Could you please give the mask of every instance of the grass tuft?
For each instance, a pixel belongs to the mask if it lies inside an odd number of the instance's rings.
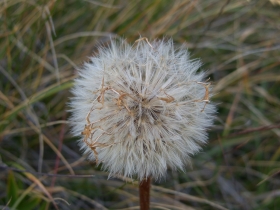
[[[77,145],[76,140],[69,131],[67,105],[73,80],[77,75],[77,69],[88,57],[97,51],[97,46],[101,43],[105,44],[109,42],[111,37],[126,37],[129,42],[133,42],[141,36],[149,39],[167,37],[173,37],[175,44],[188,46],[192,58],[200,57],[215,86],[216,94],[212,101],[219,104],[218,117],[210,133],[210,143],[205,147],[203,152],[193,157],[193,168],[188,168],[186,173],[181,172],[169,173],[165,181],[153,184],[151,194],[151,205],[153,209],[223,209],[250,210],[277,209],[280,205],[279,191],[280,137],[280,96],[279,92],[280,86],[280,38],[279,1],[253,1],[183,0],[171,1],[167,0],[141,1],[115,0],[68,0],[52,1],[12,0],[2,0],[0,4],[0,191],[0,209],[138,209],[138,185],[132,180],[122,181],[118,179],[107,180],[107,174],[82,157]]]

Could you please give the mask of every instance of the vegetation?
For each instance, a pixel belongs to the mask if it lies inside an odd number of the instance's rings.
[[[139,209],[138,186],[134,180],[107,179],[107,173],[102,171],[83,157],[76,142],[77,138],[72,136],[69,130],[67,109],[73,80],[77,75],[77,68],[93,54],[97,52],[98,43],[108,44],[111,37],[124,37],[132,44],[140,35],[151,40],[155,38],[172,37],[178,46],[185,45],[191,53],[191,58],[201,58],[204,64],[203,69],[208,70],[216,94],[212,99],[212,103],[218,103],[218,117],[210,132],[209,143],[200,154],[193,156],[192,167],[187,168],[185,172],[170,172],[164,181],[153,183],[151,194],[151,205],[153,209],[248,209],[265,210],[278,209],[280,205],[280,182],[279,177],[280,167],[280,91],[280,38],[280,6],[278,1],[256,0],[221,1],[217,0],[178,0],[174,1],[164,0],[58,0],[1,0],[0,6],[0,209],[40,209]]]

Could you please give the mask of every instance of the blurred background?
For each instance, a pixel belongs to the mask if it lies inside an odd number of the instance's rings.
[[[0,208],[25,210],[66,209],[139,209],[138,198],[138,185],[136,181],[115,178],[107,180],[108,173],[102,171],[83,157],[76,142],[77,138],[72,136],[69,130],[67,109],[73,80],[77,75],[77,70],[96,50],[100,43],[106,44],[110,42],[110,37],[124,38],[132,44],[140,35],[151,40],[155,38],[172,37],[177,46],[185,45],[189,49],[192,58],[200,58],[204,64],[202,68],[208,71],[216,94],[211,100],[218,105],[218,115],[214,125],[209,132],[209,144],[198,154],[193,157],[192,166],[186,168],[186,173],[169,171],[165,180],[153,183],[151,194],[151,209],[208,209],[265,210],[280,209],[280,38],[280,0],[174,0],[61,0],[57,1],[45,0],[0,0]],[[59,174],[52,176],[45,174]]]

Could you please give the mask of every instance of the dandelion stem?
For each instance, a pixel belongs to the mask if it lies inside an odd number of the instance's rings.
[[[140,209],[143,210],[149,210],[150,206],[150,189],[151,181],[151,177],[147,177],[149,178],[145,179],[139,183],[139,189],[140,205]]]

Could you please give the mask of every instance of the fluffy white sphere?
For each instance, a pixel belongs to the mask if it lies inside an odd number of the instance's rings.
[[[190,161],[190,156],[199,151],[202,144],[206,143],[207,139],[206,129],[212,124],[215,108],[209,101],[211,94],[210,83],[203,81],[205,76],[203,72],[197,72],[201,64],[199,60],[190,60],[188,51],[184,49],[175,49],[172,40],[166,41],[154,41],[150,43],[144,38],[139,40],[132,46],[125,41],[112,41],[109,48],[99,48],[99,54],[90,58],[90,62],[83,65],[72,91],[74,96],[71,100],[72,115],[71,119],[74,135],[81,137],[79,144],[84,152],[90,159],[102,164],[103,169],[108,170],[111,176],[121,175],[127,177],[133,177],[142,180],[150,176],[156,179],[163,177],[166,173],[167,168],[184,170],[185,165]]]

